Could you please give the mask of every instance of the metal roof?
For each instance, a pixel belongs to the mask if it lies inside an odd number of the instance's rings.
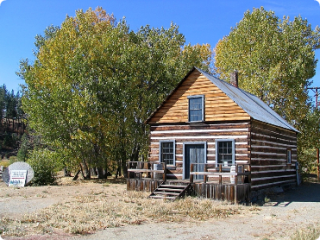
[[[246,112],[254,119],[263,122],[277,126],[297,132],[300,132],[292,126],[284,119],[273,110],[270,107],[257,97],[224,81],[217,78],[197,68],[195,68],[207,78],[214,84],[239,106]]]

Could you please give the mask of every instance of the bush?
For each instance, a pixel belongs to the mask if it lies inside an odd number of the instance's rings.
[[[20,147],[17,154],[17,159],[18,157],[19,161],[26,161],[27,155],[28,152],[30,148],[29,143],[28,137],[26,133],[24,133],[21,138],[21,142]]]
[[[34,185],[45,185],[54,183],[57,170],[57,154],[54,152],[47,149],[38,149],[32,151],[29,158],[27,162],[30,164],[34,171],[34,177],[32,181]]]
[[[17,145],[18,139],[16,134],[14,133],[9,133],[5,132],[5,134],[3,142],[3,146],[10,147],[15,147]]]

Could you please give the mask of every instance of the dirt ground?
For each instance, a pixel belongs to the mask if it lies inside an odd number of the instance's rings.
[[[108,239],[205,239],[289,239],[299,230],[320,226],[320,183],[304,183],[296,189],[270,196],[266,199],[267,203],[262,206],[257,206],[255,211],[245,211],[245,214],[234,215],[226,218],[216,219],[210,219],[206,221],[174,223],[174,222],[167,223],[145,222],[139,225],[126,225],[113,228],[108,228],[89,235],[73,235],[57,231],[51,234],[23,237],[23,238],[2,236],[2,238],[8,240],[25,239],[29,240],[60,239],[78,240],[87,239],[101,240]],[[114,201],[126,191],[126,184],[110,184],[106,185],[101,183],[87,182],[68,183],[63,185],[54,186],[28,187],[17,189],[8,187],[2,182],[0,182],[0,220],[7,216],[16,217],[18,218],[27,213],[33,213],[58,203],[71,201],[80,195],[104,194],[106,201]],[[244,206],[241,208],[252,208],[252,206]]]

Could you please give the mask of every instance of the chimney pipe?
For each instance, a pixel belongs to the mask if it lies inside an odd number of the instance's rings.
[[[236,87],[237,89],[238,87],[238,71],[235,71],[231,73],[230,76],[230,84]]]

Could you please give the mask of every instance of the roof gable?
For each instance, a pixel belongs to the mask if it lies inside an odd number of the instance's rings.
[[[188,86],[192,86],[200,92],[200,94],[206,94],[206,121],[241,120],[250,119],[250,118],[269,124],[277,126],[297,132],[299,132],[274,111],[266,104],[257,97],[241,89],[235,87],[230,84],[211,75],[197,68],[193,68],[169,95],[157,109],[146,121],[146,123],[187,122],[188,107],[186,97],[189,94],[194,94],[197,92],[189,90]],[[218,105],[212,106],[213,102],[219,102],[223,102],[222,106]],[[206,84],[205,88],[200,89],[199,87],[205,83]],[[208,82],[211,82],[213,85],[209,87]],[[171,116],[167,112],[172,111]],[[212,96],[218,96],[214,99]],[[195,84],[199,84],[196,87]],[[196,79],[197,76],[199,80]]]

